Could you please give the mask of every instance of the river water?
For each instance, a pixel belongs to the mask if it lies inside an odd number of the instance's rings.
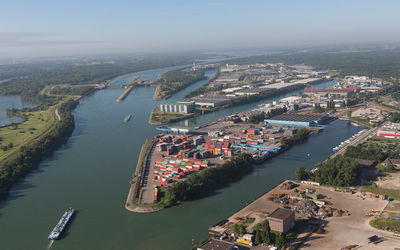
[[[24,101],[20,98],[22,97],[17,95],[14,95],[10,96],[0,96],[0,126],[8,125],[8,124],[21,122],[23,118],[12,116],[14,117],[9,117],[6,112],[7,109],[11,109],[13,108],[17,109],[30,108],[36,106],[33,103]]]
[[[297,167],[304,166],[308,168],[332,154],[332,148],[361,129],[337,120],[318,135],[312,135],[304,145],[297,146],[260,166],[255,166],[255,171],[211,196],[200,200],[185,203],[176,207],[152,214],[136,214],[123,210],[129,186],[129,181],[136,165],[140,148],[145,139],[150,138],[158,133],[155,128],[147,123],[150,112],[160,102],[152,100],[155,89],[151,87],[135,88],[124,101],[119,103],[114,100],[123,93],[124,89],[110,89],[100,90],[82,101],[74,111],[76,126],[72,136],[65,145],[42,163],[38,169],[34,171],[18,184],[13,186],[9,195],[0,202],[0,249],[46,249],[50,243],[46,238],[66,208],[73,207],[79,211],[65,232],[63,238],[52,245],[51,249],[164,249],[178,250],[190,248],[192,240],[199,241],[207,236],[208,227],[226,217],[286,178],[292,178]],[[258,105],[255,103],[223,110],[190,120],[187,124],[194,124],[219,118],[231,112],[245,110]],[[201,81],[173,96],[171,100],[176,100],[195,88],[208,81]],[[129,123],[123,124],[123,118],[128,113],[132,113],[133,117]],[[207,76],[211,77],[216,71],[209,71]],[[154,76],[162,72],[157,70]],[[133,75],[144,75],[139,72]],[[268,103],[273,100],[263,100]]]

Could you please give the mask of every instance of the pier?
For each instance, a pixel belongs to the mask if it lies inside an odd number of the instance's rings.
[[[129,87],[125,90],[125,92],[115,101],[119,102],[123,101],[129,94],[133,88],[133,86],[131,86]]]
[[[372,128],[367,131],[359,136],[349,143],[342,148],[330,157],[331,158],[333,158],[339,155],[343,155],[345,153],[348,146],[356,146],[364,142],[371,136],[377,133],[381,126],[377,126],[379,127]]]

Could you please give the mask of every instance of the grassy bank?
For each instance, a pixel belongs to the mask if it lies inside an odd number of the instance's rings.
[[[74,119],[71,113],[72,110],[78,103],[71,98],[66,98],[52,106],[48,107],[41,105],[33,109],[27,109],[19,111],[24,118],[23,122],[19,124],[14,124],[0,128],[2,150],[0,158],[0,189],[7,189],[16,181],[38,165],[43,157],[48,154],[57,149],[61,144],[65,143],[72,132],[74,127]],[[58,110],[61,120],[59,121],[54,112]]]
[[[0,128],[0,162],[10,155],[16,151],[23,145],[25,145],[38,137],[45,134],[55,123],[55,108],[53,107],[46,110],[39,110],[30,112],[28,111],[17,111],[20,115],[24,117],[24,121],[18,124],[14,124]],[[12,142],[13,147],[7,150],[1,150],[2,147],[6,146]]]
[[[395,220],[391,218],[377,218],[372,220],[371,219],[370,224],[371,226],[378,229],[390,231],[394,231],[399,232],[400,230],[400,222],[399,220]]]
[[[373,125],[366,121],[361,119],[352,117],[351,119],[350,117],[350,121],[354,122],[364,127],[369,128],[373,128]]]

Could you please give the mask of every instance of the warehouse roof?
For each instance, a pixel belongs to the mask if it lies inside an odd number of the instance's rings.
[[[322,92],[326,93],[333,92],[339,93],[337,92],[343,92],[343,93],[355,91],[361,89],[358,87],[347,87],[349,88],[336,89],[332,88],[318,89],[308,89],[304,91],[307,92]]]
[[[278,208],[274,210],[268,217],[269,218],[275,219],[284,220],[291,216],[294,212],[293,211],[289,209]]]
[[[265,120],[276,120],[287,121],[306,122],[310,122],[319,120],[327,115],[325,114],[303,114],[289,113],[285,113],[287,114],[283,114],[275,116]]]
[[[196,249],[209,250],[226,250],[230,249],[247,250],[251,248],[241,244],[233,243],[221,240],[213,239],[211,239]]]

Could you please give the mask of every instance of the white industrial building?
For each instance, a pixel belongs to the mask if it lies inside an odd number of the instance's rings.
[[[187,114],[189,113],[193,113],[195,109],[195,103],[193,102],[170,102],[166,103],[160,104],[160,110],[163,112],[181,113],[185,113]]]

